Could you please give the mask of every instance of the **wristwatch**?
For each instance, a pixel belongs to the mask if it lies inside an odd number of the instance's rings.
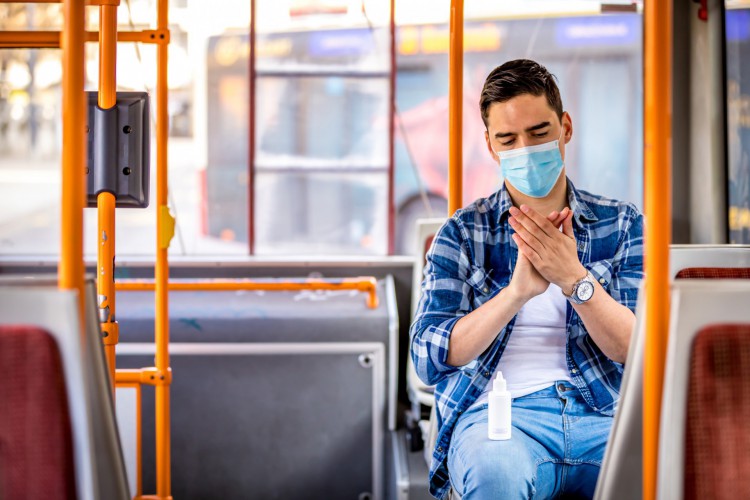
[[[589,270],[586,275],[586,276],[576,282],[572,288],[571,294],[566,296],[573,304],[582,304],[590,300],[594,293],[595,289],[595,279]]]

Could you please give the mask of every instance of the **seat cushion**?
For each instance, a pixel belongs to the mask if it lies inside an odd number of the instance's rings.
[[[750,498],[750,426],[748,418],[750,414],[750,325],[727,324],[704,327],[697,335],[692,346],[690,366],[686,423],[684,495],[686,499],[725,499]]]
[[[680,270],[676,276],[676,279],[750,279],[750,268],[713,267],[694,267]]]
[[[0,325],[0,366],[2,370],[0,382],[0,496],[10,499],[23,498],[76,499],[72,435],[63,366],[57,344],[48,332],[32,326]]]

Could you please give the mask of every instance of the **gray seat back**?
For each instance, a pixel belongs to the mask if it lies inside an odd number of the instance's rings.
[[[725,268],[746,267],[750,267],[750,245],[670,245],[670,279],[674,278],[680,270],[695,267],[720,267]]]

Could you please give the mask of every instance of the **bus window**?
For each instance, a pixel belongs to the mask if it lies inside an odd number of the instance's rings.
[[[750,2],[726,0],[726,61],[727,97],[728,195],[729,243],[746,244],[750,243]]]
[[[61,169],[61,51],[56,49],[2,49],[0,53],[0,219],[0,255],[54,256],[59,253]],[[245,246],[203,237],[199,207],[200,169],[204,164],[197,157],[194,130],[193,94],[194,76],[188,50],[188,8],[172,5],[171,14],[177,20],[170,28],[169,68],[169,131],[170,205],[178,220],[177,235],[170,250],[174,254],[246,254]],[[156,77],[156,51],[154,45],[119,43],[117,55],[117,73],[118,91],[151,91],[153,100]],[[152,255],[155,247],[155,207],[152,199],[149,208],[144,210],[118,210],[116,217],[118,236],[116,243],[118,257],[129,255]],[[60,30],[62,25],[62,4],[0,4],[0,30]],[[153,29],[155,3],[151,0],[131,0],[129,9],[123,4],[119,10],[119,31]],[[96,90],[98,85],[98,44],[90,43],[85,46],[85,90]],[[87,259],[96,259],[97,210],[87,209],[84,213],[85,251]],[[89,10],[87,30],[98,31],[98,16]],[[152,177],[155,173],[155,143],[152,126]]]

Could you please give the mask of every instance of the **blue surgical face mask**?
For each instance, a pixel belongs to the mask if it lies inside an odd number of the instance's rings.
[[[500,165],[503,177],[522,193],[528,196],[536,198],[543,198],[549,194],[557,181],[564,165],[559,148],[559,139],[543,144],[506,151],[496,152],[500,160]]]

